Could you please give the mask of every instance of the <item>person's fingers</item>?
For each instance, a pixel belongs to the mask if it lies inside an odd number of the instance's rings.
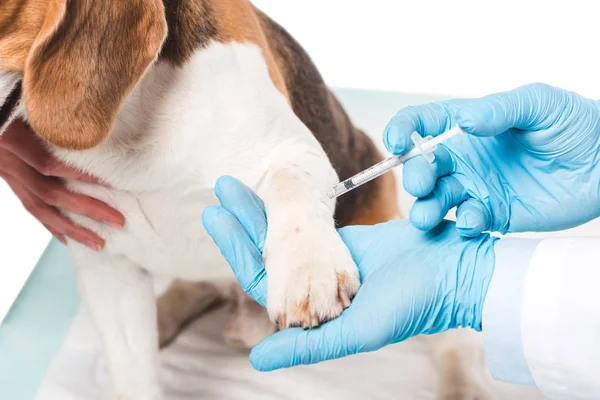
[[[291,328],[280,331],[270,336],[253,348],[250,354],[250,361],[254,368],[260,371],[271,371],[283,368],[287,368],[299,365],[313,364],[328,360],[335,359],[362,352],[374,351],[388,344],[383,341],[364,338],[361,332],[370,332],[364,327],[355,325],[350,322],[353,318],[351,308],[349,308],[339,317],[315,329],[305,330],[298,328]]]
[[[478,236],[485,231],[488,230],[491,224],[490,217],[484,205],[479,201],[475,199],[469,199],[461,203],[457,208],[457,215],[456,228],[462,236],[469,237],[474,237]]]
[[[266,238],[267,224],[267,220],[263,202],[251,189],[235,178],[228,176],[224,176],[219,178],[215,185],[215,193],[219,200],[222,206],[234,215],[248,233],[250,237],[262,252]]]
[[[98,251],[104,248],[105,242],[101,237],[88,229],[78,225],[63,215],[54,208],[40,201],[41,202],[34,203],[34,209],[29,211],[39,220],[44,224],[54,227],[58,232],[62,232],[66,236],[94,250]]]
[[[104,203],[91,197],[84,195],[75,193],[66,188],[62,182],[56,181],[51,182],[38,183],[34,186],[29,186],[28,189],[38,196],[40,199],[49,205],[67,211],[82,215],[94,220],[115,228],[122,228],[125,223],[125,218],[121,213]]]
[[[15,120],[7,129],[0,141],[0,147],[4,148],[26,163],[44,176],[55,177],[105,185],[99,179],[84,173],[73,167],[67,165],[61,162],[48,152],[41,139],[34,134],[28,126],[21,120]]]
[[[466,101],[456,110],[456,121],[463,130],[470,134],[481,136],[493,136],[507,131],[512,128],[523,130],[533,130],[546,128],[554,122],[555,118],[551,118],[560,106],[561,94],[557,89],[545,84],[530,84],[518,88],[514,90],[490,95],[482,98]]]
[[[67,189],[63,182],[58,179],[42,176],[38,172],[28,165],[22,162],[14,155],[5,153],[3,156],[5,164],[10,163],[9,172],[14,178],[18,177],[18,181],[30,191],[47,204],[51,206],[56,207],[85,216],[92,219],[116,228],[124,227],[125,219],[121,213],[102,202],[85,195],[74,193]]]
[[[74,223],[69,219],[61,214],[59,211],[45,203],[26,188],[9,176],[4,178],[13,191],[21,201],[26,210],[34,217],[43,224],[58,234],[68,237],[94,250],[98,251],[104,248],[105,243],[103,239],[91,231]]]
[[[115,228],[122,228],[125,223],[125,218],[121,213],[102,202],[91,197],[71,192],[66,187],[59,183],[47,187],[40,195],[43,200],[50,205],[85,216],[96,221],[103,223]]]
[[[409,214],[409,218],[412,224],[419,230],[427,231],[438,225],[443,219],[450,209],[458,205],[468,198],[468,194],[460,182],[454,176],[446,176],[437,180],[435,187],[431,194],[421,199],[417,200],[411,209]]]
[[[436,136],[444,132],[452,127],[452,111],[458,101],[447,101],[445,102],[436,102],[423,105],[406,107],[397,113],[391,120],[384,131],[384,144],[388,151],[394,154],[403,154],[414,146],[411,138],[411,134],[416,131],[422,136]]]
[[[438,178],[451,174],[454,170],[454,162],[447,148],[443,146],[439,146],[435,151],[435,159],[433,163],[430,163],[422,157],[416,157],[406,162],[403,167],[402,177],[405,190],[414,197],[421,198],[426,196],[432,192],[434,188]]]
[[[202,218],[204,228],[213,239],[232,269],[239,283],[245,292],[264,307],[266,307],[267,279],[261,253],[252,239],[236,217],[223,207],[217,206],[210,206],[205,208]]]

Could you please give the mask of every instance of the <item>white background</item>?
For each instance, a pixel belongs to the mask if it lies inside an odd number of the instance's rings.
[[[594,98],[600,98],[600,65],[598,46],[600,41],[598,1],[499,0],[409,0],[253,0],[255,4],[283,25],[309,52],[330,85],[385,90],[469,96],[477,96],[510,89],[525,83],[540,81],[566,88]]]
[[[287,28],[307,50],[331,86],[466,96],[477,96],[508,89],[530,82],[541,81],[573,90],[589,97],[600,98],[600,76],[598,14],[595,1],[540,1],[534,0],[470,1],[460,0],[444,1],[410,0],[254,0],[255,4]],[[46,245],[49,235],[28,216],[6,186],[0,182],[0,320]]]

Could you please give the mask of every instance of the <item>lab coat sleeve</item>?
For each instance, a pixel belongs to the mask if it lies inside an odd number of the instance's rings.
[[[496,266],[483,309],[482,327],[487,360],[493,377],[506,382],[537,386],[548,398],[556,400],[600,399],[600,238],[585,238],[530,240],[504,238],[495,244]]]

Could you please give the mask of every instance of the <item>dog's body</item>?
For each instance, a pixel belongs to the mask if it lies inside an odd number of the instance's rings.
[[[93,110],[88,110],[90,93],[103,92],[102,82],[87,90],[64,118],[65,126],[60,125],[61,104],[56,117],[42,102],[48,70],[47,59],[66,60],[74,54],[61,54],[63,47],[84,46],[59,23],[48,30],[52,14],[61,12],[81,37],[101,15],[82,6],[70,13],[64,0],[52,0],[44,11],[42,33],[58,36],[40,44],[41,33],[33,41],[33,49],[23,62],[24,78],[24,103],[8,116],[22,114],[45,140],[58,158],[104,180],[111,188],[69,181],[71,188],[112,205],[127,217],[127,225],[119,231],[72,213],[68,217],[100,234],[106,241],[106,249],[98,253],[70,240],[69,244],[80,291],[97,324],[106,350],[117,396],[121,400],[148,400],[161,398],[157,372],[157,318],[152,276],[168,276],[191,281],[231,281],[231,271],[201,225],[202,210],[215,202],[214,184],[221,175],[234,175],[255,189],[264,199],[269,221],[264,257],[269,280],[268,309],[270,317],[283,328],[294,325],[310,327],[339,315],[360,286],[355,264],[335,230],[334,202],[323,197],[334,184],[381,159],[370,139],[354,128],[302,49],[278,26],[244,0],[180,0],[150,1],[151,5],[131,0],[140,8],[127,17],[145,20],[143,34],[136,30],[122,32],[127,35],[141,35],[137,45],[160,49],[148,60],[145,47],[137,61],[95,60],[103,69],[119,68],[104,63],[113,61],[129,67],[121,73],[131,73],[134,79],[104,91],[110,96]],[[388,175],[341,198],[335,214],[338,225],[383,222],[398,216],[394,179]],[[2,51],[13,47],[0,35],[0,72],[2,68]],[[119,16],[120,9],[109,1],[105,11]],[[112,91],[123,91],[121,100],[112,99]],[[164,14],[165,27],[152,19]],[[97,64],[89,79],[99,80]],[[79,91],[66,85],[65,96]],[[111,25],[112,21],[104,21],[105,29],[121,29]],[[35,10],[45,1],[37,0],[30,10]],[[98,46],[98,56],[104,44],[100,41],[89,47]],[[80,135],[59,131],[72,128]],[[71,113],[79,117],[71,127]],[[155,7],[148,13],[143,7]],[[118,40],[118,34],[106,40]],[[126,51],[138,52],[135,46]],[[188,313],[177,317],[183,321]]]

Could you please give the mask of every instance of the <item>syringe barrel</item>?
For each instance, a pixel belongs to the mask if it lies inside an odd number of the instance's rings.
[[[393,156],[380,162],[369,168],[346,180],[342,182],[346,189],[350,190],[357,186],[361,185],[371,180],[376,178],[394,168],[402,164],[400,160],[397,156]]]
[[[403,163],[402,156],[392,156],[357,174],[352,177],[345,180],[335,186],[327,195],[331,199],[337,197],[369,181],[374,179],[400,165]]]

